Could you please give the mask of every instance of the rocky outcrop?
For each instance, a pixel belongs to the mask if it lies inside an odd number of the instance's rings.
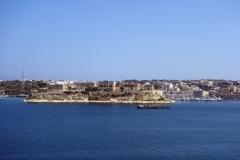
[[[169,100],[160,95],[156,92],[139,92],[137,93],[123,92],[75,92],[66,91],[68,92],[52,92],[44,93],[32,94],[23,102],[40,102],[61,103],[174,103],[174,101]]]

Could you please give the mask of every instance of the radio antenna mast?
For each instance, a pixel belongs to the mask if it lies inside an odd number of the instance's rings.
[[[24,82],[24,66],[22,70],[22,75],[21,88],[21,93],[19,94],[24,94],[25,83]]]

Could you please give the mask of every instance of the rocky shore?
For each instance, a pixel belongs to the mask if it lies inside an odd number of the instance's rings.
[[[176,102],[163,97],[163,96],[156,92],[140,92],[136,93],[124,92],[76,92],[63,92],[59,93],[47,92],[49,93],[44,93],[30,94],[28,98],[23,100],[23,102],[38,103],[116,103],[137,104],[159,104],[174,103]]]
[[[165,104],[176,103],[176,102],[171,100],[157,101],[118,101],[114,100],[98,101],[81,100],[47,100],[41,99],[43,100],[37,99],[25,99],[21,102],[37,103],[113,103],[117,104],[115,103],[131,104]]]

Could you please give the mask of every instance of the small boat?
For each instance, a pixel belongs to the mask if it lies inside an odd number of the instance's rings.
[[[217,98],[218,103],[219,102],[223,101],[222,100],[220,96]]]
[[[152,109],[163,108],[161,109],[171,108],[168,106],[158,106],[144,105],[138,105],[137,108],[140,109]]]
[[[3,99],[1,98],[0,98],[1,101]]]
[[[208,98],[204,98],[204,101],[209,101],[209,99]]]
[[[19,94],[21,95],[16,95],[16,97],[23,98],[27,98],[28,96],[29,95]]]

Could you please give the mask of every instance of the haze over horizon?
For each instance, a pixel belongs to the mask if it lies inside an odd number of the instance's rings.
[[[21,79],[22,67],[24,67],[26,79],[63,79],[96,81],[97,80],[152,79],[217,79],[240,80],[239,70],[240,66],[240,1],[232,0],[192,1],[188,0],[178,1],[173,0],[167,1],[160,1],[156,0],[146,1],[142,0],[136,1],[117,0],[113,1],[108,0],[98,1],[91,0],[87,1],[80,1],[76,0],[68,1],[63,0],[59,1],[54,0],[50,1],[45,0],[39,1],[25,0],[21,1],[13,0],[11,1],[0,1],[0,80],[8,80]]]

